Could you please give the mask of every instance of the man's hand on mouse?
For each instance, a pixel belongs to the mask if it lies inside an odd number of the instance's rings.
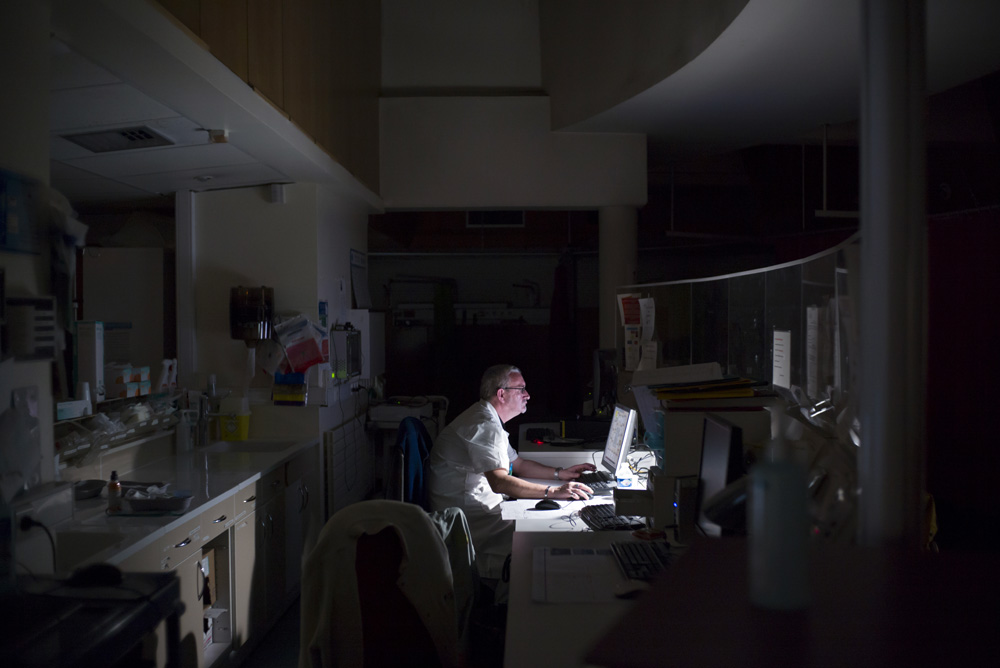
[[[582,472],[596,471],[596,466],[590,463],[581,463],[569,467],[557,469],[555,477],[562,480],[574,480],[580,476]]]
[[[549,494],[549,498],[577,500],[588,500],[593,494],[593,490],[589,487],[581,483],[570,481],[556,488]]]

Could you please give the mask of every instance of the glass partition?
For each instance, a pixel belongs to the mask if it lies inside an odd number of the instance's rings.
[[[859,264],[859,238],[857,234],[830,250],[796,261],[752,271],[702,279],[622,286],[617,289],[618,294],[630,293],[655,300],[655,339],[658,344],[658,366],[673,366],[717,361],[726,374],[772,383],[773,333],[777,330],[788,332],[790,347],[789,389],[799,403],[811,406],[827,401],[836,405],[849,400],[854,376],[852,354],[857,348],[855,289]],[[619,321],[619,341],[626,340]]]

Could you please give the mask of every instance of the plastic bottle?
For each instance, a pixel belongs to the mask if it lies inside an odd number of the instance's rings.
[[[113,469],[108,486],[108,513],[117,513],[121,511],[122,507],[122,488],[118,476],[117,471]]]
[[[748,508],[749,597],[752,604],[761,608],[776,610],[796,610],[805,608],[809,602],[808,563],[808,521],[806,477],[804,468],[792,459],[783,436],[779,435],[768,447],[766,455],[751,469]]]

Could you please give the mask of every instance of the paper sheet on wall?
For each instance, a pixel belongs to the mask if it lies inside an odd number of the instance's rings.
[[[658,341],[643,341],[641,344],[641,355],[636,370],[645,370],[657,368],[658,352]]]
[[[352,249],[350,253],[351,273],[351,280],[354,297],[355,307],[358,309],[371,309],[371,302],[368,284],[367,254]]]
[[[624,344],[625,354],[625,370],[634,371],[639,365],[641,354],[641,327],[638,325],[628,325],[624,327],[625,340]]]
[[[642,331],[642,319],[639,294],[631,293],[617,294],[619,312],[624,331],[624,353],[626,370],[635,370],[640,360],[641,352],[639,347]]]
[[[637,326],[641,324],[640,308],[639,303],[639,294],[633,293],[624,293],[617,296],[618,307],[622,325],[627,326],[632,325]]]
[[[772,381],[775,386],[786,388],[790,388],[791,335],[791,331],[774,329],[773,334]]]
[[[652,298],[642,298],[638,300],[640,311],[641,339],[644,343],[653,340],[655,329],[655,300]]]

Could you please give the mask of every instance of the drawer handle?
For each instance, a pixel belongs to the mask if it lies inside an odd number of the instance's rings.
[[[247,503],[255,501],[256,497],[255,495],[250,496],[252,497],[248,497],[248,498],[243,500],[244,503]]]
[[[211,523],[219,523],[224,521],[227,519],[226,515],[223,515],[218,518],[212,521],[214,522]]]
[[[175,544],[175,548],[179,548],[183,547],[187,545],[192,541],[191,537],[189,537],[177,544]]]

